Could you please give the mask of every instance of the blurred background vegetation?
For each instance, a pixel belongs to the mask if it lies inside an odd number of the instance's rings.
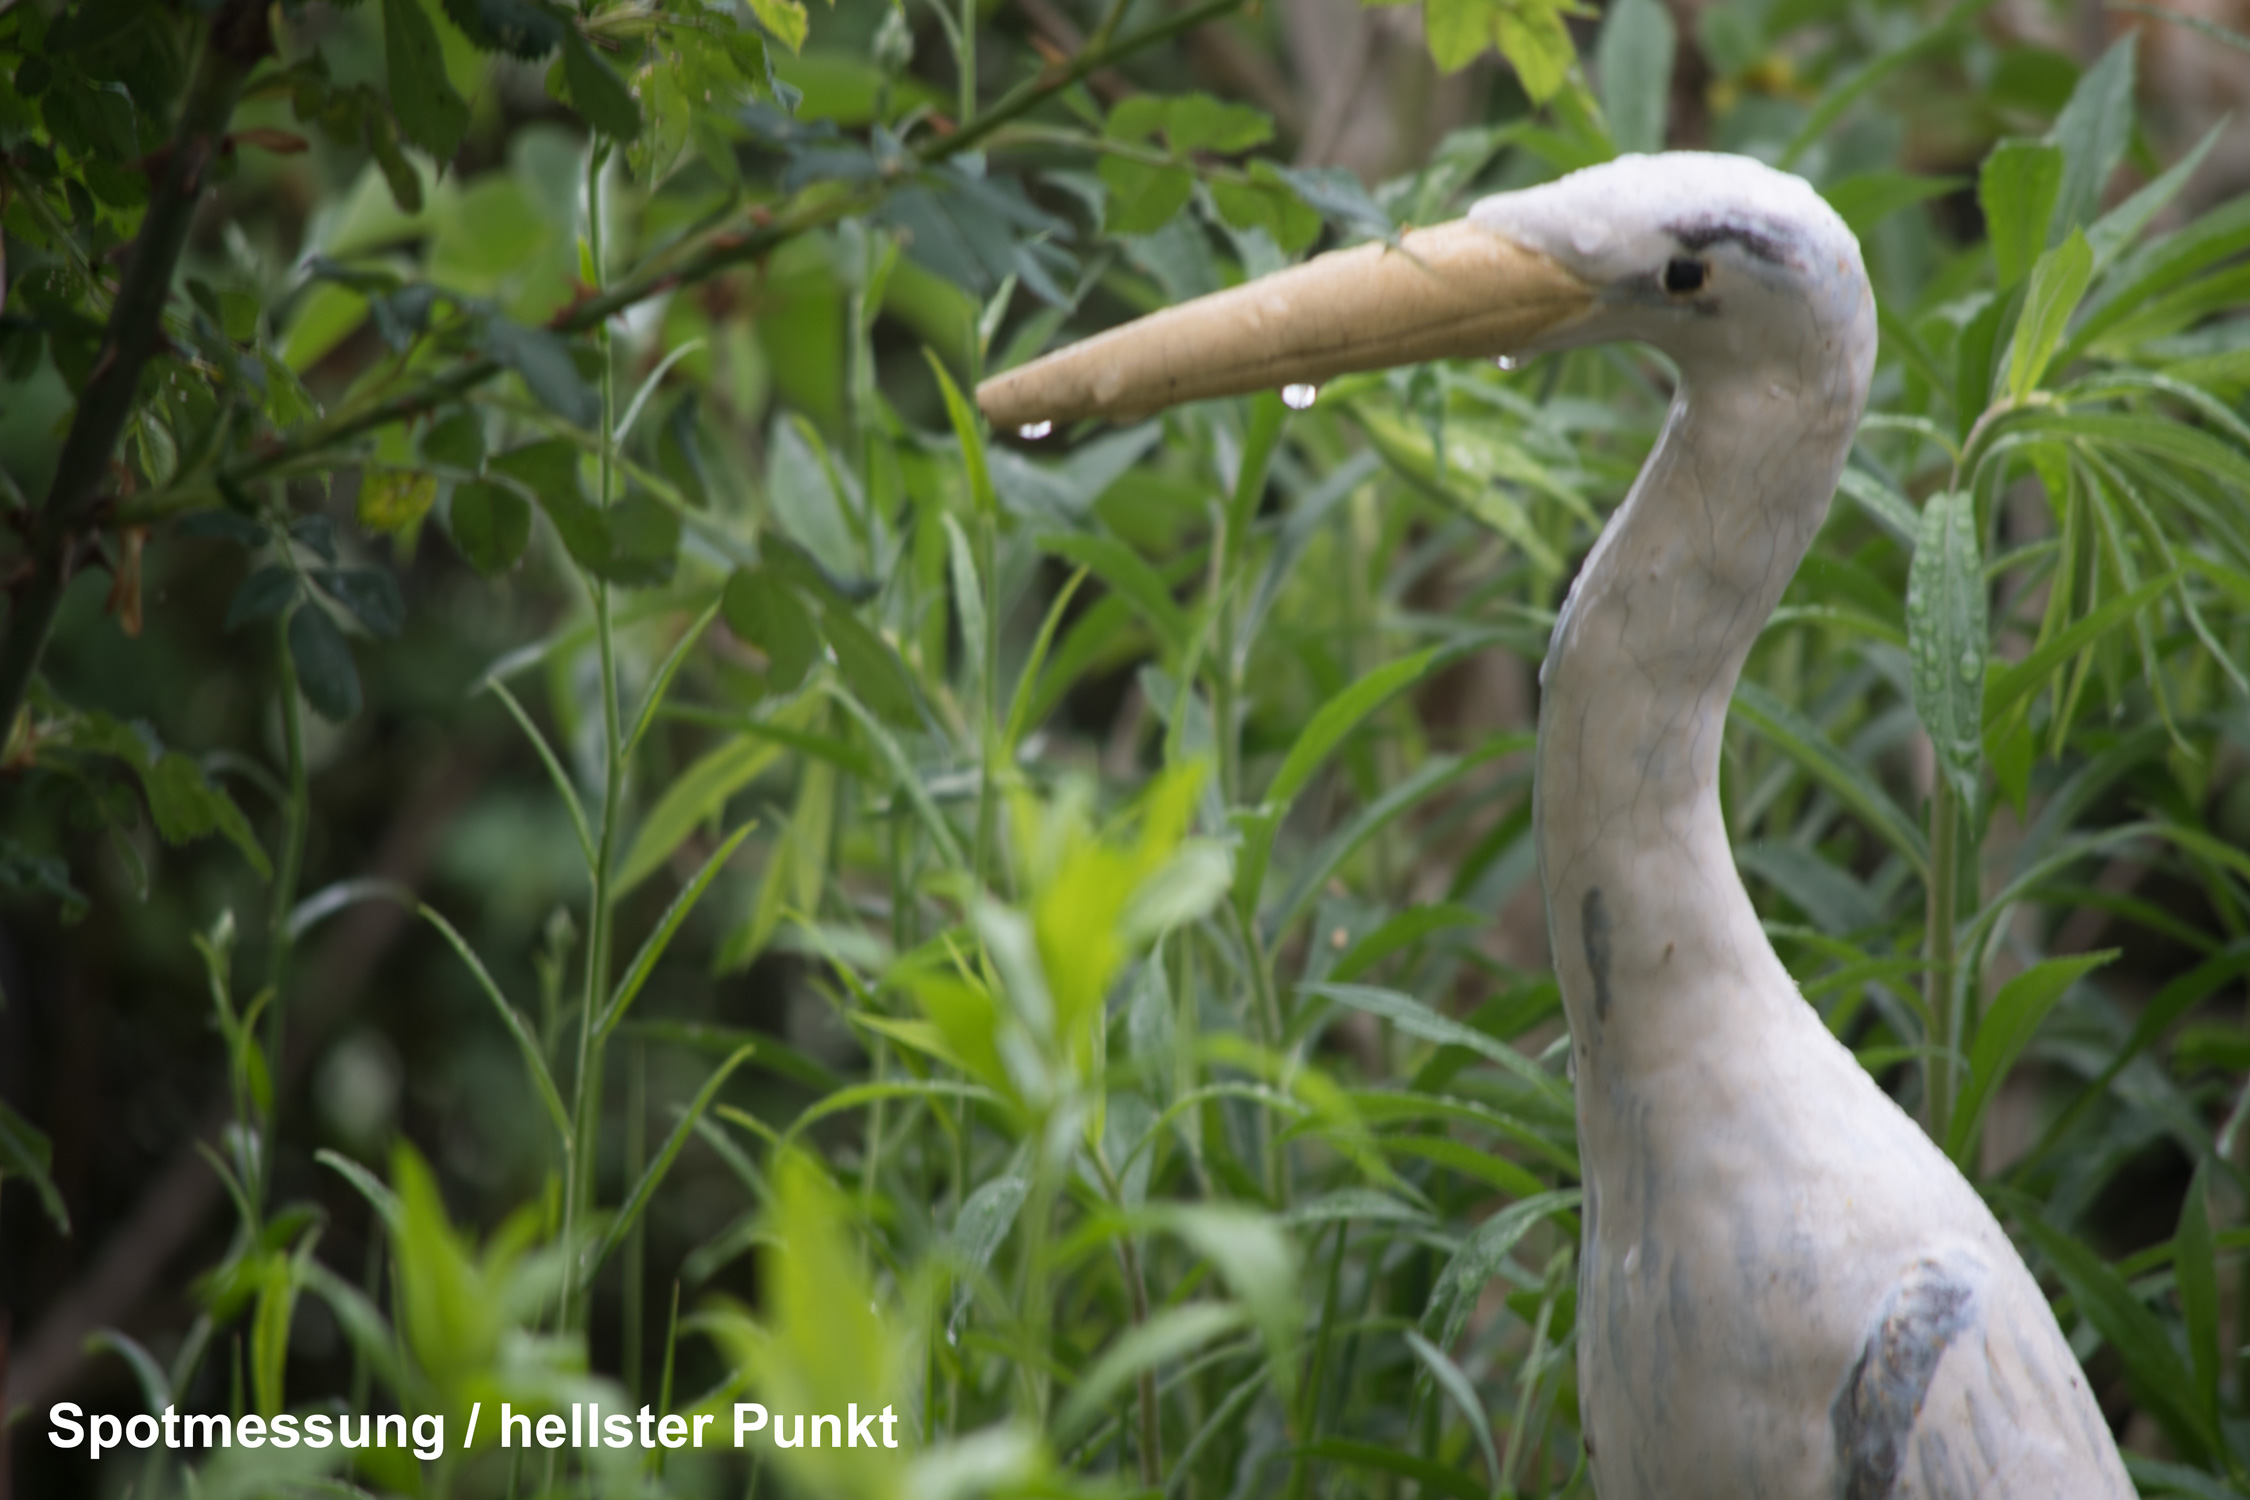
[[[1746,151],[1810,177],[1862,237],[1883,310],[1876,397],[1826,531],[1750,665],[1722,770],[1740,867],[1807,999],[1984,1188],[2042,1276],[2147,1494],[2250,1494],[2243,975],[2250,974],[2250,147],[2240,11],[2018,0],[1426,0],[914,0],[360,1],[0,4],[0,499],[10,612],[0,643],[0,1409],[0,1491],[56,1495],[1589,1495],[1573,1395],[1576,1143],[1528,828],[1535,671],[1562,591],[1661,423],[1670,372],[1643,350],[1340,380],[1299,411],[1272,396],[1191,407],[1125,430],[989,433],[962,397],[984,375],[1129,316],[1632,149]],[[709,1451],[513,1462],[490,1445],[490,1403],[725,1410],[739,1397],[789,1413],[897,1406],[898,1453]],[[393,1450],[59,1454],[43,1414],[65,1398],[97,1410],[444,1412],[456,1444],[430,1464]]]

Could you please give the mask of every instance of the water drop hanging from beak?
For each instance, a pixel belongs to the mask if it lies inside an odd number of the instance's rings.
[[[1051,420],[1041,420],[1023,425],[1018,428],[1018,435],[1021,439],[1034,441],[1045,438],[1051,434],[1054,425]]]
[[[1314,385],[1303,383],[1293,383],[1282,388],[1281,396],[1284,404],[1293,410],[1301,411],[1311,408],[1317,399],[1317,389]]]
[[[1508,355],[1500,355],[1495,358],[1494,363],[1497,369],[1504,372],[1512,371],[1518,368],[1518,362],[1515,357]]]

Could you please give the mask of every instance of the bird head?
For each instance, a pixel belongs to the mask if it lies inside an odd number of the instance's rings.
[[[1515,356],[1616,341],[1642,341],[1663,350],[1692,379],[1700,368],[1719,370],[1847,371],[1863,390],[1873,351],[1873,304],[1855,238],[1806,182],[1743,157],[1675,153],[1620,158],[1539,186],[1481,199],[1464,219],[1314,258],[1288,270],[1149,315],[984,382],[977,399],[994,424],[1011,428],[1091,417],[1133,418],[1182,401],[1320,383],[1339,375],[1440,358]]]

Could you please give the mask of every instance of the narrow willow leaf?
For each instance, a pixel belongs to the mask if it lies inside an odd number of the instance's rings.
[[[1178,605],[1163,577],[1128,544],[1107,536],[1081,533],[1050,533],[1037,539],[1041,550],[1093,571],[1113,592],[1125,598],[1156,633],[1167,655],[1185,651],[1191,632],[1187,613]]]
[[[549,1072],[542,1048],[518,1011],[508,1000],[467,941],[444,916],[425,903],[418,908],[418,913],[434,926],[465,963],[500,1020],[517,1045],[567,1156],[572,1136],[571,1117]]]
[[[2208,1463],[2219,1450],[2218,1439],[2192,1404],[2192,1381],[2163,1325],[2117,1271],[2071,1235],[2030,1213],[2023,1218],[2024,1228],[2073,1296],[2077,1307],[2117,1352],[2125,1366],[2128,1385],[2141,1409],[2152,1416],[2176,1450],[2195,1463]]]
[[[991,478],[977,412],[965,398],[935,350],[924,347],[924,355],[939,385],[950,423],[960,447],[973,501],[979,515],[989,517],[997,514],[998,502]]]
[[[783,745],[750,731],[714,747],[674,780],[638,829],[615,878],[620,892],[633,888],[662,865],[689,835],[724,808],[728,800],[781,759]],[[803,716],[795,704],[781,715],[795,720]]]
[[[597,1242],[585,1257],[584,1276],[589,1281],[619,1244],[623,1242],[663,1182],[691,1134],[728,1078],[754,1053],[755,1044],[745,1044],[728,1057],[706,1079]]]
[[[1613,142],[1621,153],[1653,153],[1663,149],[1677,32],[1668,10],[1656,0],[1618,0],[1606,8],[1595,54],[1602,110]]]
[[[2209,1213],[2211,1159],[2200,1161],[2185,1198],[2175,1239],[2175,1277],[2194,1378],[2193,1393],[2204,1421],[2213,1431],[2219,1428],[2222,1335],[2216,1249]]]
[[[1418,1493],[1458,1500],[1487,1500],[1488,1492],[1459,1469],[1386,1446],[1340,1438],[1327,1438],[1294,1451],[1304,1457],[1388,1474],[1418,1487]]]
[[[324,1148],[315,1153],[315,1160],[340,1174],[366,1200],[386,1226],[394,1233],[400,1228],[402,1209],[396,1194],[372,1172],[362,1165],[335,1151]]]
[[[1982,752],[1982,711],[1988,640],[1986,595],[1973,496],[1967,492],[1939,492],[1926,501],[1908,583],[1908,627],[1914,707],[1937,752],[1939,764],[1965,806],[1974,803]]]
[[[2083,235],[2075,230],[2064,243],[2042,254],[2032,271],[2023,311],[2017,323],[2009,358],[2009,388],[2011,399],[2020,402],[2039,385],[2092,276],[2092,253]]]
[[[260,1415],[271,1418],[284,1407],[286,1371],[290,1331],[298,1287],[289,1256],[276,1252],[266,1260],[251,1326],[249,1343],[252,1396]]]
[[[2086,233],[2094,254],[2097,271],[2107,267],[2144,232],[2150,222],[2176,197],[2204,161],[2226,127],[2224,122],[2213,126],[2189,152],[2157,178],[2145,185],[2091,226]]]
[[[1502,1492],[1503,1481],[1491,1422],[1470,1380],[1444,1351],[1410,1328],[1404,1335],[1409,1347],[1424,1365],[1467,1424],[1484,1459],[1491,1495],[1497,1498]]]
[[[756,826],[755,821],[746,822],[718,846],[668,906],[636,954],[625,975],[619,981],[597,1027],[599,1036],[606,1037],[617,1025],[647,981],[669,943],[733,853]]]
[[[947,538],[949,571],[955,612],[961,635],[962,678],[976,696],[972,701],[983,701],[979,692],[986,667],[989,625],[986,616],[982,583],[968,538],[952,514],[942,518]]]
[[[660,666],[649,686],[640,711],[621,751],[621,759],[627,764],[655,721],[673,683],[691,651],[720,612],[723,601],[713,600],[681,636]]]
[[[1968,1170],[1986,1108],[2046,1016],[2072,985],[2089,972],[2116,959],[2119,950],[2045,960],[2006,981],[1981,1018],[1968,1062],[1968,1077],[1950,1123],[1946,1145],[1955,1162]]]
[[[1546,1098],[1552,1106],[1568,1113],[1570,1108],[1564,1084],[1512,1046],[1442,1014],[1417,999],[1392,990],[1358,985],[1322,983],[1303,987],[1308,992],[1385,1020],[1409,1035],[1443,1046],[1461,1046],[1517,1077]]]
[[[1242,1326],[1248,1320],[1242,1307],[1226,1303],[1196,1302],[1159,1312],[1115,1341],[1080,1379],[1055,1416],[1051,1437],[1062,1444],[1085,1429],[1138,1375],[1181,1357]]]
[[[1924,836],[1892,798],[1870,778],[1864,768],[1844,754],[1820,730],[1761,685],[1747,680],[1737,686],[1731,709],[1857,813],[1919,873],[1927,870],[1928,850]]]
[[[1543,1219],[1573,1212],[1583,1199],[1580,1189],[1549,1191],[1514,1203],[1485,1219],[1468,1235],[1438,1275],[1421,1319],[1423,1328],[1436,1331],[1439,1344],[1449,1348],[1458,1339],[1484,1289],[1519,1242]]]
[[[2149,606],[2180,581],[2181,573],[2178,569],[2144,582],[2128,593],[2115,596],[2033,650],[2029,655],[1992,673],[1986,685],[1983,719],[1987,730],[1995,726],[2015,706],[2038,689],[2063,664]]]
[[[2137,31],[2130,31],[2078,80],[2049,137],[2064,153],[2064,175],[2046,241],[2052,246],[2094,217],[2106,183],[2125,153],[2134,127],[2133,96]]]
[[[170,1379],[156,1359],[141,1343],[119,1330],[106,1328],[89,1336],[82,1347],[89,1357],[106,1349],[117,1353],[131,1368],[140,1387],[145,1410],[153,1417],[174,1403]]]
[[[976,1284],[1009,1232],[1029,1191],[1029,1179],[1020,1172],[1010,1172],[980,1185],[961,1206],[949,1237],[956,1281],[947,1327],[949,1336],[955,1333],[974,1298]]]
[[[1999,286],[2003,291],[2024,278],[2044,248],[2064,170],[2063,152],[2051,143],[2006,139],[1993,147],[1980,168],[1977,196],[1984,215]]]

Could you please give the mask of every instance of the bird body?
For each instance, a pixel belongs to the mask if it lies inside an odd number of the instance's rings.
[[[1828,1031],[1773,952],[1736,872],[1717,796],[1718,761],[1729,702],[1743,663],[1822,522],[1866,399],[1875,350],[1874,305],[1855,239],[1804,182],[1742,158],[1680,154],[1622,159],[1477,204],[1462,224],[1407,235],[1397,250],[1325,258],[1113,331],[987,383],[978,398],[997,423],[1145,412],[1169,402],[1443,354],[1520,354],[1627,339],[1656,346],[1680,375],[1659,443],[1573,583],[1544,665],[1535,795],[1536,841],[1572,1049],[1585,1202],[1577,1323],[1580,1412],[1601,1500],[2128,1499],[2133,1493],[2096,1402],[2034,1279],[1973,1188]]]

